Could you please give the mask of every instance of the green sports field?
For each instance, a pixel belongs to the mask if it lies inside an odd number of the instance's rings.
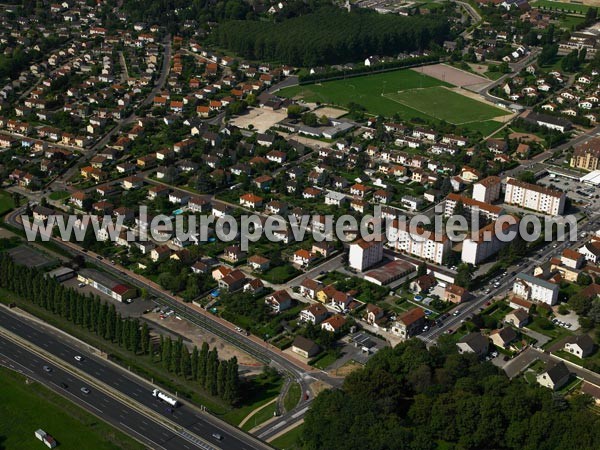
[[[416,117],[421,114],[409,107],[401,105],[385,97],[386,93],[418,88],[424,88],[436,86],[450,86],[449,84],[412,70],[399,70],[380,74],[369,75],[315,84],[293,86],[282,90],[277,93],[285,97],[300,97],[309,102],[321,102],[345,107],[351,102],[357,103],[365,107],[369,113],[376,115],[391,116],[397,112],[403,116]]]
[[[454,92],[445,87],[453,87],[444,81],[425,75],[416,70],[406,69],[379,74],[369,75],[321,83],[293,86],[277,92],[283,97],[300,98],[308,102],[317,102],[345,107],[351,102],[363,105],[369,114],[390,117],[397,113],[402,120],[409,121],[416,118],[428,120],[444,120],[456,124],[463,124],[464,128],[474,131],[493,131],[501,126],[500,122],[489,121],[494,117],[505,115],[505,111]]]
[[[410,107],[426,115],[458,125],[467,123],[483,121],[491,119],[495,117],[505,115],[506,111],[462,95],[446,88],[441,86],[436,86],[423,89],[413,89],[405,90],[395,93],[384,94],[387,98],[406,106]]]

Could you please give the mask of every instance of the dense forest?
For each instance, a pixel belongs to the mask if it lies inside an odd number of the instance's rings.
[[[471,355],[458,355],[450,345],[445,353],[437,347],[427,350],[423,341],[411,340],[392,349],[387,348],[374,355],[364,368],[347,377],[341,390],[332,390],[321,393],[315,400],[306,418],[302,439],[304,449],[397,449],[426,450],[435,448],[454,449],[502,449],[541,450],[600,449],[600,417],[589,410],[591,399],[585,396],[576,396],[568,400],[541,387],[529,385],[519,379],[511,381],[492,364],[479,362]]]
[[[399,53],[425,49],[433,42],[441,43],[448,35],[449,23],[441,18],[420,16],[404,17],[393,15],[382,15],[368,11],[362,11],[349,13],[337,8],[321,8],[316,12],[292,18],[278,23],[248,20],[244,21],[235,20],[225,21],[218,26],[214,36],[216,44],[249,59],[271,61],[300,66],[309,66],[357,61],[371,55],[388,55],[393,56]]]

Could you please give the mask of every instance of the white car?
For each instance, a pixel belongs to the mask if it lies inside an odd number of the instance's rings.
[[[83,357],[79,355],[75,355],[74,358],[75,360],[79,362],[83,361],[84,358]]]

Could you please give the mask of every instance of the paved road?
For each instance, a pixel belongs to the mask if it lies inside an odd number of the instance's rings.
[[[85,394],[79,389],[90,386],[86,381],[58,367],[49,361],[42,358],[31,351],[0,336],[0,364],[17,371],[31,379],[36,380],[122,431],[154,449],[163,449],[174,450],[202,448],[178,435],[168,428],[143,415],[131,407],[115,399],[102,391],[91,388],[90,394]],[[52,368],[52,372],[48,373],[43,370],[44,365]],[[60,432],[57,431],[56,438],[60,441]],[[64,383],[68,386],[64,389],[60,383]]]
[[[0,308],[0,326],[47,352],[69,365],[74,365],[77,369],[98,380],[127,397],[182,427],[184,429],[209,441],[215,442],[215,446],[233,450],[265,449],[269,447],[238,429],[227,424],[208,414],[198,412],[190,406],[185,404],[177,409],[172,413],[166,411],[165,404],[155,398],[150,394],[154,386],[138,378],[113,364],[69,343],[65,343],[66,337],[62,335],[55,335],[37,323],[29,322],[7,310]],[[218,433],[225,437],[222,441],[217,441],[212,437],[212,433]],[[74,360],[74,355],[81,355],[85,358],[81,363]]]
[[[576,375],[577,377],[596,385],[600,385],[600,374],[591,371],[568,361],[566,361],[552,354],[539,349],[537,348],[529,347],[515,358],[505,365],[504,370],[509,378],[515,377],[536,360],[540,360],[546,363],[553,363],[564,362],[572,373]]]
[[[298,76],[292,75],[279,82],[272,86],[267,89],[267,92],[273,94],[282,89],[287,87],[294,86],[299,84],[299,81]]]
[[[533,268],[539,264],[538,261],[545,261],[555,254],[560,254],[562,250],[573,245],[573,242],[567,240],[556,244],[556,248],[552,245],[547,245],[541,249],[541,253],[532,258],[526,258],[521,261],[525,261],[524,265],[517,267],[509,267],[506,271],[510,273],[501,280],[501,286],[497,288],[490,287],[490,292],[487,294],[481,292],[485,286],[482,286],[474,292],[476,299],[454,308],[449,312],[452,314],[458,310],[459,312],[456,316],[452,315],[439,326],[432,327],[432,328],[418,337],[423,340],[429,345],[434,343],[440,336],[450,330],[454,331],[461,326],[462,322],[475,313],[487,303],[497,296],[507,294],[512,288],[516,275],[510,276],[511,271],[529,273]],[[592,230],[595,226],[593,223],[600,217],[600,213],[594,216],[585,224],[579,224],[578,229],[578,233]]]

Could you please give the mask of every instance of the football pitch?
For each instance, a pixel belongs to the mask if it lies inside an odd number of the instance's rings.
[[[507,112],[498,108],[462,95],[446,88],[441,86],[436,86],[423,89],[415,89],[405,90],[395,93],[384,94],[386,97],[403,105],[405,105],[426,115],[458,125],[463,124],[488,120],[498,116],[506,115]]]
[[[299,98],[309,102],[319,102],[348,108],[348,103],[353,102],[363,106],[369,114],[389,117],[398,114],[402,120],[422,119],[427,120],[442,120],[477,131],[481,131],[501,127],[501,122],[490,122],[491,118],[508,114],[507,112],[495,107],[462,95],[449,89],[453,85],[414,70],[406,69],[379,74],[369,75],[320,83],[294,86],[279,90],[278,95],[291,98]]]

